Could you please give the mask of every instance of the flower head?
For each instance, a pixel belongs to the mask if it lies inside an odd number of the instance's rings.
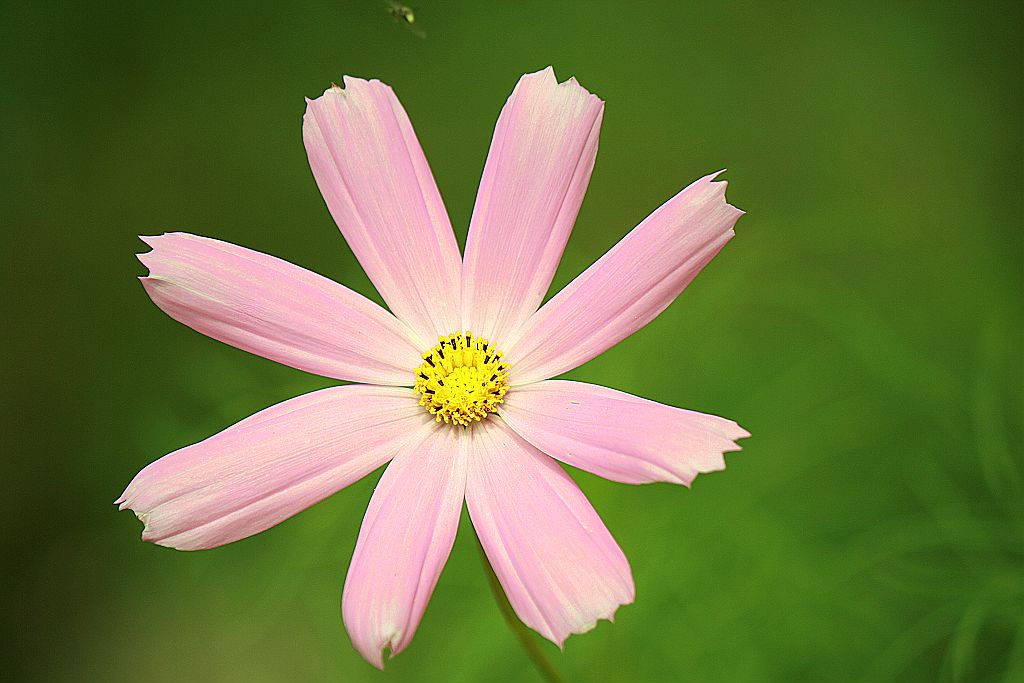
[[[144,521],[143,539],[184,550],[216,547],[265,530],[389,462],[368,506],[345,583],[342,616],[356,648],[374,666],[408,646],[452,547],[464,500],[489,560],[516,612],[525,623],[556,643],[589,629],[635,597],[629,563],[595,511],[556,460],[622,483],[664,481],[689,485],[698,473],[724,469],[724,456],[746,432],[732,421],[664,405],[596,385],[550,379],[593,358],[656,318],[729,240],[741,212],[724,201],[726,184],[706,175],[666,202],[567,287],[541,307],[584,196],[596,155],[604,103],[572,80],[559,84],[550,68],[522,77],[499,116],[462,255],[412,125],[391,89],[383,83],[349,78],[308,103],[302,131],[313,174],[335,221],[391,312],[339,284],[277,258],[216,240],[180,233],[144,238],[152,250],[139,256],[150,272],[141,281],[154,302],[170,316],[216,339],[305,371],[349,382],[274,405],[197,444],[177,450],[142,469],[117,502]]]

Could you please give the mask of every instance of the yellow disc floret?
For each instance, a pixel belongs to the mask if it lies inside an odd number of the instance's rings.
[[[446,337],[439,337],[439,343],[423,355],[424,362],[417,368],[414,391],[421,396],[419,403],[435,416],[436,421],[465,426],[485,418],[496,411],[508,389],[508,365],[501,360],[501,355],[487,339],[473,337],[472,333],[459,331]]]

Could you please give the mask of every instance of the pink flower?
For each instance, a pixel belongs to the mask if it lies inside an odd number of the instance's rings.
[[[210,548],[258,534],[389,462],[366,511],[344,588],[343,617],[355,647],[373,665],[382,667],[385,648],[396,654],[409,645],[453,544],[464,499],[487,556],[521,621],[560,646],[570,634],[585,632],[635,598],[628,561],[582,492],[555,459],[624,484],[663,481],[689,485],[697,474],[724,469],[724,457],[747,432],[730,420],[667,406],[597,385],[550,379],[588,361],[647,324],[665,309],[734,234],[732,227],[743,213],[725,201],[726,184],[704,176],[664,204],[541,308],[581,204],[596,157],[604,103],[573,80],[558,84],[551,68],[522,77],[498,118],[462,258],[435,182],[406,113],[388,85],[351,78],[307,103],[303,132],[312,171],[333,218],[392,313],[341,285],[277,258],[219,241],[179,232],[143,239],[153,250],[139,256],[151,273],[140,279],[153,301],[174,319],[218,340],[302,370],[357,384],[327,388],[274,405],[211,437],[167,455],[140,471],[117,502],[144,521],[143,539],[182,550]]]

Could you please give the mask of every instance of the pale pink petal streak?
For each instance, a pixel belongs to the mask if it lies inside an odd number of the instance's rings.
[[[153,250],[138,256],[151,273],[140,279],[153,301],[171,317],[200,332],[225,343],[305,371],[337,379],[388,385],[410,385],[412,371],[421,360],[410,329],[377,304],[333,281],[275,257],[221,241],[182,233],[142,238]]]
[[[551,68],[523,76],[506,103],[497,122],[470,225],[463,275],[463,327],[500,343],[536,310],[548,289],[583,200],[596,157],[604,102],[578,85],[575,79],[559,84]]]
[[[344,587],[342,606],[344,622],[355,647],[371,664],[383,669],[383,652],[388,649],[392,656],[404,649],[412,639],[453,545],[464,498],[469,431],[436,425],[432,420],[428,426],[410,439],[388,467],[377,486],[364,518]]]
[[[734,235],[733,226],[743,212],[727,203],[725,198],[726,182],[713,182],[715,173],[696,181],[660,207],[596,262],[550,300],[522,326],[503,350],[513,369],[510,379],[516,386],[559,375],[591,359],[647,324],[669,305],[700,271]]]
[[[380,82],[346,77],[344,89],[334,86],[316,100],[308,100],[302,134],[313,174],[331,213],[352,250],[391,310],[415,331],[421,344],[436,342],[437,336],[458,329],[459,319],[461,259],[446,211],[426,160],[407,115],[390,87]]]
[[[568,464],[614,481],[633,484],[661,481],[689,485],[698,474],[725,469],[724,452],[741,450],[734,441],[750,435],[734,422],[723,418],[669,406],[601,386],[570,381],[550,380],[519,387],[509,393],[500,409],[501,418],[521,436],[543,452]]]
[[[591,630],[599,619],[612,619],[618,606],[634,601],[634,586],[628,561],[578,486],[556,462],[536,449],[496,418],[475,425],[466,491],[467,504],[475,530],[514,610],[523,622],[560,646],[570,634]]]
[[[317,391],[274,405],[205,440],[162,457],[139,472],[117,502],[122,509],[132,509],[145,525],[142,539],[182,550],[204,549],[236,541],[269,528],[357,480],[387,462],[426,418],[409,389],[351,385]]]

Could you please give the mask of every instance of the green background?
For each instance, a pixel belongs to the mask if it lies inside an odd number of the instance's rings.
[[[3,674],[16,680],[529,681],[537,676],[492,604],[467,519],[415,640],[381,674],[351,649],[340,619],[341,586],[376,474],[262,535],[208,552],[182,553],[139,542],[139,522],[110,505],[137,470],[166,452],[208,436],[261,408],[330,383],[222,345],[169,320],[138,286],[137,235],[179,229],[224,239],[291,260],[376,297],[324,207],[307,165],[300,132],[304,101],[348,73],[391,83],[409,111],[462,241],[495,119],[520,74],[553,64],[561,80],[573,75],[608,102],[596,171],[553,289],[567,282],[680,187],[726,166],[730,201],[747,211],[732,242],[659,320],[569,376],[737,420],[754,434],[723,472],[700,477],[691,490],[660,484],[632,488],[574,472],[632,562],[638,599],[591,633],[545,649],[569,681],[1024,681],[1024,467],[1022,463],[1022,14],[1019,3],[716,4],[424,2],[416,6],[423,39],[388,18],[383,2],[306,4],[198,3],[6,4],[0,33],[3,352],[2,356],[3,546]]]

